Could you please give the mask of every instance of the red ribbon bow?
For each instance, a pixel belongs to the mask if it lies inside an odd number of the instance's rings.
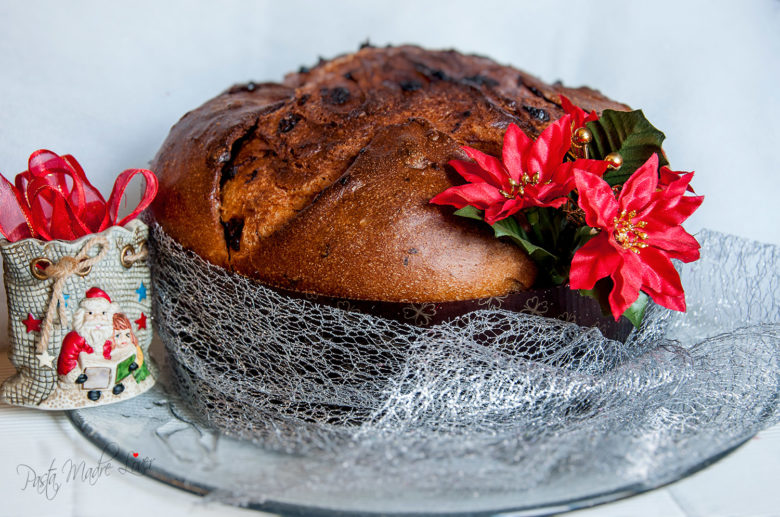
[[[107,203],[98,190],[90,183],[81,167],[72,155],[59,156],[49,150],[39,150],[31,154],[28,163],[28,170],[16,175],[14,186],[0,174],[0,233],[11,242],[30,237],[46,240],[72,240],[88,234],[100,232],[113,225],[123,225],[134,218],[150,204],[157,192],[158,182],[153,172],[143,169],[127,169],[118,176]],[[143,175],[146,185],[140,202],[129,215],[117,221],[119,205],[132,178],[139,173]]]

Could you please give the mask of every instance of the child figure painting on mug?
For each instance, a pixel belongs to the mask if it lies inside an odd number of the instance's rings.
[[[132,375],[136,382],[140,383],[150,374],[145,361],[143,353],[138,344],[138,340],[133,332],[131,323],[127,317],[121,313],[116,313],[113,317],[113,350],[129,347],[135,347],[135,353],[123,361],[117,367],[116,372],[116,382],[117,386],[121,384],[123,380]]]

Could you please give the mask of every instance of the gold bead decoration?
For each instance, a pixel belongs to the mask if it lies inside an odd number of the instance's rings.
[[[592,133],[586,127],[581,127],[574,131],[572,138],[572,141],[575,145],[580,146],[586,145],[592,141]]]
[[[611,169],[618,169],[622,166],[623,162],[623,158],[620,154],[616,152],[611,152],[603,159],[608,162],[608,167]]]

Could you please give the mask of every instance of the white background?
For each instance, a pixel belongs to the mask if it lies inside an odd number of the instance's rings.
[[[503,2],[485,1],[302,2],[289,0],[281,2],[241,1],[213,2],[3,2],[0,6],[0,171],[8,178],[25,169],[27,156],[38,147],[75,155],[93,181],[107,196],[115,176],[125,168],[146,166],[178,118],[236,82],[280,80],[285,73],[327,57],[354,50],[368,38],[375,45],[413,43],[432,48],[450,48],[487,55],[526,70],[549,82],[560,79],[569,86],[590,85],[615,99],[643,109],[648,119],[668,135],[665,147],[674,170],[695,170],[694,188],[706,197],[704,205],[688,222],[690,232],[706,227],[780,245],[780,223],[777,200],[780,190],[780,1],[769,1],[546,1]],[[761,497],[734,494],[746,513]],[[0,343],[5,342],[5,304],[0,305]],[[766,469],[758,455],[752,470]],[[780,502],[776,495],[772,507],[778,515]],[[152,503],[138,514],[154,511]],[[10,486],[0,488],[0,493],[16,490]],[[777,463],[777,455],[762,460]]]

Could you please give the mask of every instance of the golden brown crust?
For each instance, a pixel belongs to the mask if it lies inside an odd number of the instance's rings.
[[[429,199],[451,185],[441,165],[454,158],[464,158],[455,141],[426,122],[414,121],[381,129],[340,180],[327,189],[290,224],[271,235],[250,255],[247,266],[236,264],[239,269],[261,271],[264,281],[305,291],[318,292],[345,298],[365,298],[367,293],[382,293],[385,299],[411,301],[423,300],[432,301],[454,300],[496,295],[529,287],[535,271],[519,248],[499,241],[486,232],[480,231],[478,224],[453,215],[451,209],[429,205]],[[292,241],[298,242],[294,248],[287,244]],[[307,239],[297,237],[305,231]]]
[[[591,90],[550,86],[525,73],[478,56],[466,56],[453,51],[431,51],[406,46],[379,49],[368,48],[321,63],[311,70],[288,75],[282,85],[268,84],[235,87],[188,114],[173,129],[152,165],[160,177],[160,191],[152,209],[155,217],[172,237],[212,262],[276,286],[341,297],[395,301],[441,301],[501,295],[532,285],[535,267],[518,248],[494,239],[489,230],[452,215],[452,209],[431,206],[427,200],[460,180],[445,163],[454,158],[466,158],[458,148],[465,144],[499,156],[504,129],[513,122],[534,138],[551,121],[562,115],[559,96],[562,92],[585,109],[626,108]]]
[[[152,163],[159,180],[159,191],[152,207],[153,216],[185,247],[194,251],[215,264],[227,266],[228,256],[220,214],[220,180],[222,170],[230,160],[234,145],[249,131],[260,115],[283,107],[283,101],[293,95],[291,90],[279,85],[262,85],[252,92],[244,91],[221,95],[186,115],[174,126]]]

